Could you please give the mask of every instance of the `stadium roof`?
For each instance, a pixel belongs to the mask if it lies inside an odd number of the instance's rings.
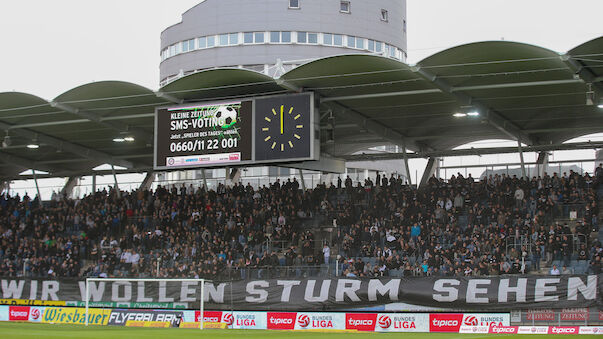
[[[388,143],[404,146],[420,155],[438,154],[469,142],[486,139],[517,139],[530,146],[558,144],[575,137],[603,131],[603,109],[596,107],[603,96],[603,37],[599,37],[562,54],[534,45],[503,41],[478,42],[451,48],[435,54],[413,65],[380,56],[360,54],[328,57],[304,64],[284,74],[278,79],[245,69],[218,69],[203,71],[178,79],[156,91],[128,82],[108,81],[89,83],[63,93],[50,102],[31,94],[15,92],[0,93],[0,128],[8,131],[11,143],[0,149],[0,178],[15,178],[22,170],[31,168],[48,172],[52,177],[91,174],[93,168],[104,163],[119,165],[131,171],[143,171],[152,169],[154,107],[180,103],[313,90],[320,97],[321,128],[326,128],[328,115],[335,116],[335,143],[323,144],[323,152],[341,157],[369,147]],[[479,116],[454,117],[454,113],[476,112]],[[113,138],[135,137],[134,142],[114,142]],[[39,149],[27,149],[27,144],[39,144]]]

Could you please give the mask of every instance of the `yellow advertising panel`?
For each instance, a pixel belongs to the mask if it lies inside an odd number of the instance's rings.
[[[145,327],[164,328],[168,328],[172,325],[171,324],[170,322],[162,321],[145,321],[127,320],[125,326],[130,327]]]
[[[228,325],[227,323],[215,322],[204,322],[204,324],[203,328],[206,329],[227,329]],[[200,323],[198,322],[181,322],[179,326],[181,328],[192,328],[199,329],[200,327]]]
[[[45,308],[42,320],[43,323],[74,324],[85,324],[86,315],[85,308],[68,308],[57,307],[53,308]],[[92,325],[107,325],[111,311],[108,309],[97,309],[89,308],[89,316],[88,323]]]

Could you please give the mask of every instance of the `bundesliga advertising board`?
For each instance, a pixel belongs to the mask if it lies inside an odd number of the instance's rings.
[[[603,327],[591,326],[510,326],[510,313],[351,313],[329,312],[271,312],[249,311],[205,311],[203,319],[206,328],[262,330],[342,330],[366,332],[421,332],[515,334],[603,334]],[[199,328],[201,319],[199,311],[115,309],[94,309],[89,309],[90,324],[99,325],[147,327],[166,327]],[[23,306],[0,306],[0,321],[35,322],[58,324],[83,324],[85,320],[85,309],[76,308]]]
[[[314,120],[313,95],[309,93],[280,96],[264,97],[223,102],[205,103],[194,103],[172,107],[157,108],[155,115],[155,169],[169,169],[229,166],[259,163],[315,160],[319,153],[314,148]]]

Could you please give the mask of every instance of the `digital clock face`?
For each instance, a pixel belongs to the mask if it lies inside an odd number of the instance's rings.
[[[289,95],[291,96],[257,99],[255,103],[255,119],[256,123],[255,128],[255,160],[271,160],[291,158],[309,158],[311,155],[311,145],[313,144],[311,138],[311,100],[308,99],[308,95]]]

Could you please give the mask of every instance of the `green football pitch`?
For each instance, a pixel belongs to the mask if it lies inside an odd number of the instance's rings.
[[[234,337],[243,339],[280,338],[302,339],[307,338],[350,338],[354,339],[375,338],[435,339],[454,339],[511,336],[515,338],[526,337],[534,339],[540,337],[548,337],[544,335],[511,335],[505,334],[497,335],[445,333],[371,333],[353,332],[339,333],[305,332],[268,331],[252,330],[213,330],[177,329],[136,328],[97,326],[86,327],[79,325],[62,325],[19,323],[4,323],[0,324],[0,338],[4,339],[11,338],[90,338],[109,339],[126,338],[130,339],[141,338],[208,338],[226,338],[230,339]],[[577,336],[569,335],[554,335],[553,338],[563,339]],[[579,336],[579,338],[593,337],[595,336]]]

